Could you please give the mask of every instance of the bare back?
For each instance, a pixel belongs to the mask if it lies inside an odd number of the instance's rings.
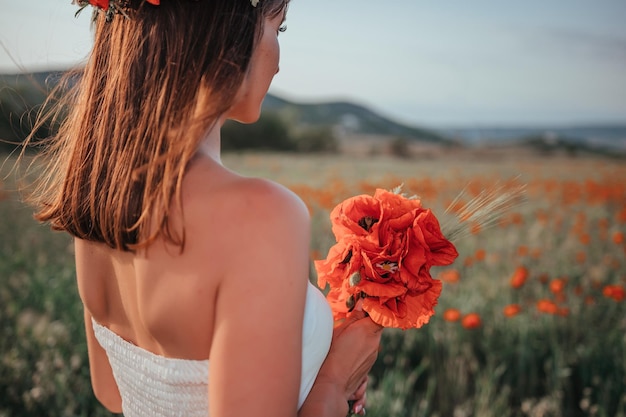
[[[147,250],[136,253],[118,251],[101,244],[76,239],[75,245],[77,276],[79,292],[87,310],[97,322],[109,328],[123,338],[149,351],[168,357],[202,360],[209,358],[216,291],[220,278],[220,251],[206,251],[203,257],[207,266],[199,273],[194,262],[189,259],[193,253],[196,237],[192,231],[187,231],[186,251],[179,254],[179,249],[158,240]],[[191,204],[197,189],[213,194],[218,202],[220,185],[236,179],[235,175],[208,161],[192,165],[184,183],[184,204]],[[204,208],[207,222],[221,217],[219,204]],[[201,236],[205,242],[219,242],[223,227],[211,227],[211,236]]]
[[[158,240],[145,251],[135,253],[113,250],[105,245],[76,239],[75,245],[77,274],[79,292],[87,310],[97,322],[109,328],[126,340],[154,353],[169,357],[200,360],[209,358],[213,331],[215,300],[220,282],[225,272],[232,247],[225,245],[236,226],[230,206],[236,203],[239,192],[237,186],[250,181],[235,174],[208,158],[195,159],[186,175],[183,186],[183,204],[185,212],[186,249],[181,253],[178,248]],[[201,199],[208,194],[213,204],[202,204]],[[205,264],[198,269],[198,258]]]
[[[97,322],[109,328],[126,340],[152,352],[163,356],[197,360],[208,359],[210,351],[213,316],[212,309],[217,279],[206,279],[209,272],[201,278],[184,274],[184,265],[180,265],[179,272],[174,278],[175,257],[165,251],[152,250],[149,255],[143,254],[138,255],[116,251],[101,244],[76,240],[76,261],[79,290],[86,308]],[[171,257],[170,267],[164,270],[155,266]],[[155,256],[161,257],[157,263],[150,260]],[[207,258],[207,266],[212,261]]]

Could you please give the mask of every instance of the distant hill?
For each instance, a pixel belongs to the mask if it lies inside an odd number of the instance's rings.
[[[403,125],[380,115],[375,112],[360,105],[348,102],[300,103],[289,101],[269,93],[263,103],[263,111],[276,113],[285,121],[296,128],[302,127],[307,128],[313,127],[330,128],[345,134],[375,135],[388,138],[399,137],[414,141],[421,141],[435,143],[452,143],[441,133],[436,131]],[[41,86],[46,85],[49,89],[59,79],[60,71],[51,71],[28,74],[0,74],[0,104],[7,101],[7,92],[1,94],[3,90],[9,89],[24,98],[24,103],[39,103],[43,98]],[[12,102],[16,99],[13,93]]]
[[[557,151],[597,153],[618,156],[626,156],[626,125],[589,125],[557,127],[530,127],[518,128],[478,127],[447,129],[427,129],[399,123],[359,104],[344,101],[311,103],[301,103],[287,100],[269,93],[263,103],[263,111],[275,113],[294,129],[329,128],[338,134],[361,140],[381,141],[400,138],[416,143],[426,143],[434,145],[456,145],[487,149],[519,146],[545,153]],[[0,137],[11,137],[15,131],[26,129],[19,121],[19,116],[24,110],[40,104],[45,97],[45,92],[53,87],[63,72],[58,70],[28,74],[0,74]]]
[[[405,125],[391,120],[363,106],[348,102],[297,103],[280,98],[272,94],[268,94],[263,104],[263,110],[277,113],[284,119],[297,126],[314,127],[330,127],[338,130],[346,134],[353,134],[376,135],[387,137],[401,137],[411,140],[445,144],[453,142],[444,135],[436,131]]]

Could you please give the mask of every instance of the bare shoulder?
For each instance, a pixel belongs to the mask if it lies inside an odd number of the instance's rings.
[[[224,192],[228,197],[228,210],[240,214],[244,222],[249,221],[255,223],[264,223],[264,221],[293,222],[303,222],[308,223],[309,219],[308,210],[300,198],[294,193],[285,187],[269,180],[257,178],[248,178],[240,177],[230,185]]]
[[[281,252],[288,256],[304,251],[308,254],[310,219],[308,209],[300,198],[286,187],[266,179],[245,177],[226,170],[211,170],[205,173],[201,170],[190,178],[189,187],[183,195],[184,225],[189,251],[188,255],[202,257],[211,254],[231,265],[252,257],[262,255],[269,257],[277,256],[276,252]]]
[[[242,231],[249,235],[257,230],[262,230],[268,227],[279,229],[283,227],[290,229],[308,227],[310,218],[307,207],[297,195],[284,186],[266,179],[241,176],[227,171],[220,174],[220,178],[206,178],[206,182],[202,179],[191,184],[192,188],[190,193],[185,193],[184,208],[185,222],[188,227],[208,228],[213,232],[224,230],[229,232]]]

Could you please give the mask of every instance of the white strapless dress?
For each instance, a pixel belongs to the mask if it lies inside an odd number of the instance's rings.
[[[150,352],[123,339],[109,329],[94,321],[93,325],[96,338],[107,353],[121,396],[124,417],[208,417],[208,391],[209,361],[167,358]],[[320,368],[328,352],[332,336],[333,320],[329,305],[321,292],[310,283],[307,292],[303,325],[303,344],[301,380],[298,405],[299,409],[311,389]]]

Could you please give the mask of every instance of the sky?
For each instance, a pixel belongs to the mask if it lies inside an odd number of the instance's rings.
[[[506,127],[569,126],[626,122],[626,0],[528,0],[509,2],[490,0],[292,0],[287,17],[287,31],[281,34],[281,68],[270,91],[280,97],[299,102],[348,101],[363,105],[394,120],[416,126],[443,128],[462,127]],[[14,73],[21,70],[63,69],[83,62],[91,45],[90,12],[73,17],[77,8],[68,0],[0,0],[0,73]]]

